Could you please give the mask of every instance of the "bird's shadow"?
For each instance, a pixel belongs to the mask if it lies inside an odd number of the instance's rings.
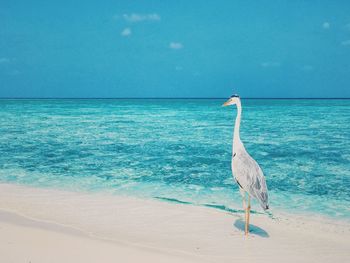
[[[266,238],[270,237],[269,236],[269,234],[263,229],[257,226],[250,224],[249,227],[249,234],[251,234]],[[241,219],[237,219],[234,224],[235,227],[239,230],[243,232],[245,231],[245,222]]]

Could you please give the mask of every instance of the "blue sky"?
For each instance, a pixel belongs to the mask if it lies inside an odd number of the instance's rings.
[[[0,97],[225,97],[237,92],[243,97],[350,97],[350,1],[175,1],[79,1],[20,1],[13,0],[0,3]]]

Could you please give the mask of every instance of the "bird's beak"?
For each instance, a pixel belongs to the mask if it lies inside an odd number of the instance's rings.
[[[227,100],[223,105],[222,103],[222,107],[229,106],[230,104],[229,105],[230,101],[231,100]]]

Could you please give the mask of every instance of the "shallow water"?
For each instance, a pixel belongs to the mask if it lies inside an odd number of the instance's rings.
[[[6,182],[71,190],[96,191],[159,199],[176,202],[192,203],[230,210],[241,209],[241,201],[237,186],[233,181],[230,169],[232,134],[236,111],[234,107],[221,108],[222,100],[138,100],[0,100],[0,182]],[[269,189],[271,211],[281,210],[296,213],[310,213],[350,220],[350,100],[243,100],[243,116],[241,128],[241,138],[250,154],[258,161],[264,171]],[[256,202],[252,208],[259,209]]]

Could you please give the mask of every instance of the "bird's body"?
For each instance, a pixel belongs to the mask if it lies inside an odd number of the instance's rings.
[[[234,154],[233,154],[231,166],[232,166],[232,172],[235,179],[240,188],[241,188],[246,192],[252,197],[256,199],[264,210],[268,209],[268,198],[266,182],[263,173],[261,169],[257,163],[247,152],[242,143],[242,147],[237,147]]]
[[[269,209],[268,202],[268,195],[266,182],[262,171],[260,167],[256,161],[252,158],[246,150],[240,138],[240,127],[242,111],[241,102],[239,96],[233,94],[228,101],[224,103],[224,106],[235,105],[237,106],[237,113],[234,130],[232,149],[232,160],[231,164],[233,177],[239,186],[240,190],[243,200],[243,206],[246,212],[246,224],[245,231],[247,235],[248,233],[250,209],[250,197],[255,198],[260,204],[264,210]],[[245,198],[246,192],[248,195],[248,206],[246,203]]]

